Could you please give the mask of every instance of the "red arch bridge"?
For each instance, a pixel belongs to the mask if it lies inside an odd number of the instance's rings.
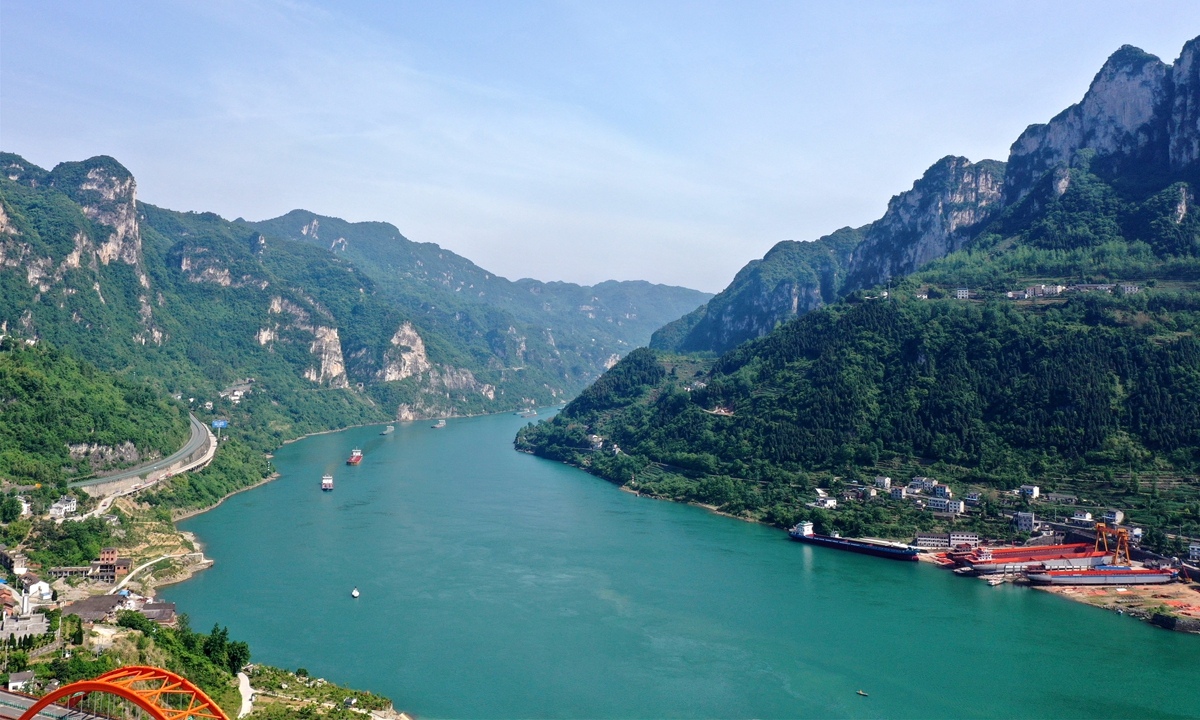
[[[126,714],[122,709],[129,710],[131,705],[155,720],[229,720],[226,714],[202,691],[186,679],[160,668],[144,666],[127,666],[104,674],[98,677],[65,685],[49,693],[27,708],[18,720],[32,720],[38,717],[78,717],[75,713],[112,717]]]

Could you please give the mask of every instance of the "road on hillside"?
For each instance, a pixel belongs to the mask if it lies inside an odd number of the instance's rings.
[[[168,457],[113,474],[82,481],[71,483],[69,487],[82,487],[121,480],[141,475],[147,472],[165,468],[190,455],[200,448],[207,438],[208,432],[206,426],[193,416],[189,414],[191,430],[191,435],[187,443],[180,450]]]

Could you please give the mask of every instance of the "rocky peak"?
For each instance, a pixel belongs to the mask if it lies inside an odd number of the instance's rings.
[[[93,221],[112,228],[111,233],[97,247],[97,256],[102,264],[119,261],[139,268],[139,280],[148,288],[148,279],[140,270],[142,262],[142,249],[136,198],[136,183],[131,173],[112,157],[99,156],[80,162],[60,163],[49,175],[49,183],[66,194],[79,204],[85,215]]]
[[[1011,204],[1021,199],[1048,170],[1069,162],[1077,151],[1086,148],[1094,149],[1098,158],[1112,157],[1144,164],[1166,165],[1167,160],[1168,116],[1173,94],[1172,69],[1158,58],[1127,44],[1112,54],[1096,76],[1081,101],[1071,106],[1046,123],[1029,126],[1011,147],[1005,186],[1007,203]]]
[[[1185,44],[1171,71],[1171,78],[1173,89],[1170,123],[1169,155],[1172,168],[1178,169],[1200,160],[1200,56],[1200,37]]]
[[[863,240],[855,249],[849,262],[843,292],[879,284],[897,276],[910,273],[926,263],[957,250],[1003,206],[1004,163],[988,160],[972,163],[965,157],[947,156],[930,167],[911,189],[891,198],[885,215],[868,227]]]

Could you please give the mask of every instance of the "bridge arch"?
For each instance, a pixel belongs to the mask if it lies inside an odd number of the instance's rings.
[[[67,699],[67,706],[74,707],[90,693],[104,693],[116,696],[133,703],[156,720],[187,720],[192,719],[229,720],[228,716],[200,689],[184,678],[161,668],[142,666],[128,666],[111,671],[93,679],[68,684],[44,696],[22,714],[19,720],[33,720],[41,710],[63,699]]]

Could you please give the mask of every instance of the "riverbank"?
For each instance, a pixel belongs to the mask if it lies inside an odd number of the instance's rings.
[[[1149,623],[1161,628],[1195,634],[1200,633],[1200,584],[1179,582],[1167,585],[1139,586],[1117,589],[1066,586],[1062,587],[1044,587],[1020,583],[1024,587],[1049,593],[1065,599],[1112,611]],[[565,461],[558,461],[616,485],[621,491],[639,497],[704,508],[712,514],[787,531],[787,527],[745,514],[733,514],[722,511],[718,506],[689,500],[681,500],[645,492],[638,488],[611,480],[593,472],[587,467]],[[922,553],[917,556],[918,560],[935,565],[932,553]],[[516,449],[517,451],[536,456],[531,450]]]
[[[172,522],[178,522],[212,510],[220,506],[224,501],[233,496],[259,487],[268,483],[280,477],[280,473],[276,472],[253,484],[233,491],[220,498],[217,502],[209,506],[203,508],[188,510],[178,510],[172,512]]]

